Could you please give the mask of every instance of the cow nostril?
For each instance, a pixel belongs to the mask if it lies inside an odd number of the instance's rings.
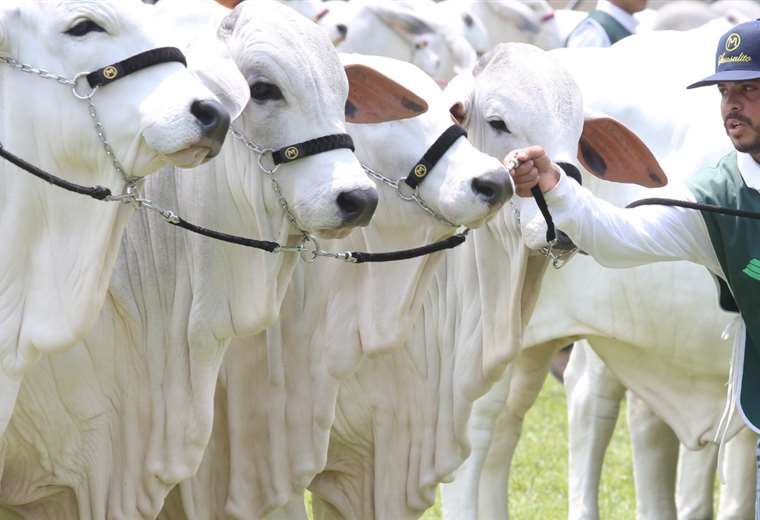
[[[217,154],[223,143],[230,125],[230,116],[226,109],[218,102],[214,100],[196,100],[191,104],[190,111],[199,123],[201,128],[201,135],[212,150],[209,156],[212,157]]]
[[[503,204],[511,193],[511,186],[509,181],[509,177],[502,172],[493,172],[472,179],[472,188],[476,195],[489,205],[494,206]]]
[[[345,191],[340,193],[337,198],[337,203],[340,215],[344,224],[355,226],[364,226],[368,224],[378,204],[378,195],[376,190],[372,189],[353,189],[355,190]]]
[[[341,36],[345,38],[347,34],[348,28],[345,24],[336,24],[336,29]]]

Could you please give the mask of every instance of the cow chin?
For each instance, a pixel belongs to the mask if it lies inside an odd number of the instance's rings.
[[[215,155],[210,147],[202,146],[194,146],[169,154],[165,155],[167,161],[176,167],[185,168],[193,168],[198,166],[210,159]]]
[[[315,232],[318,238],[327,239],[339,239],[344,238],[355,228],[351,227],[345,227],[341,228],[329,228],[317,229]]]

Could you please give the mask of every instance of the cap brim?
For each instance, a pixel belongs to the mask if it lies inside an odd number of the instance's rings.
[[[746,71],[734,70],[732,71],[723,71],[712,75],[688,86],[685,88],[689,89],[707,86],[714,85],[720,82],[729,81],[744,81],[756,79],[760,79],[760,71]]]

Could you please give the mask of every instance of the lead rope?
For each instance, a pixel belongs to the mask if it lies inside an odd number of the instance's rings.
[[[317,240],[305,231],[291,211],[275,177],[275,173],[280,165],[311,155],[338,148],[354,148],[351,139],[347,134],[339,134],[317,138],[278,150],[263,148],[235,129],[231,130],[234,136],[256,154],[259,166],[269,177],[278,200],[289,222],[302,233],[302,241],[296,246],[283,246],[276,242],[246,238],[213,230],[188,222],[171,210],[162,208],[151,201],[139,195],[137,185],[142,179],[129,176],[119,162],[107,138],[105,128],[100,119],[92,99],[99,88],[137,71],[156,64],[177,61],[186,65],[184,55],[176,48],[159,48],[144,52],[89,73],[79,73],[71,79],[21,62],[13,58],[0,56],[0,61],[22,72],[36,75],[44,79],[52,80],[69,87],[76,98],[86,102],[95,130],[107,156],[115,169],[126,182],[121,194],[114,196],[109,188],[101,186],[88,187],[73,183],[43,170],[8,151],[0,141],[0,156],[25,171],[57,187],[99,200],[126,204],[156,212],[168,223],[194,233],[222,241],[275,253],[297,253],[305,262],[314,262],[319,256],[339,259],[349,263],[382,262],[414,258],[457,246],[464,242],[468,230],[438,242],[417,248],[387,253],[374,253],[345,251],[335,253],[322,250]],[[410,197],[432,215],[436,215],[415,193]],[[80,89],[81,80],[86,80],[90,89],[88,93]],[[265,164],[267,155],[272,162],[272,167]]]

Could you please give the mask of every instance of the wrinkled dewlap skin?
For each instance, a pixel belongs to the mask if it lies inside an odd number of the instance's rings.
[[[87,339],[70,351],[49,357],[32,369],[19,394],[19,402],[4,441],[5,457],[0,502],[29,518],[51,519],[156,518],[171,487],[196,472],[211,431],[216,376],[231,337],[258,333],[275,320],[296,261],[294,255],[276,255],[210,240],[166,225],[155,213],[139,212],[129,222],[101,316]],[[172,208],[189,221],[230,233],[287,243],[293,232],[250,152],[236,140],[228,139],[218,158],[194,172],[166,173],[148,179],[143,187],[147,197],[163,207]],[[295,30],[300,36],[286,47],[268,45],[255,52],[263,64],[276,61],[312,86],[310,90],[288,93],[308,99],[320,97],[313,89],[328,89],[334,94],[321,96],[331,104],[322,108],[323,123],[308,138],[344,130],[343,115],[347,86],[337,54],[319,29],[287,8],[255,2],[244,5],[237,23],[260,24],[268,30],[231,36],[272,41],[277,34]],[[306,159],[283,169],[283,191],[299,200],[310,187],[332,182],[338,188],[372,185],[353,156],[349,173],[343,151],[335,151],[310,164]],[[252,123],[249,107],[235,123],[245,134],[261,140],[282,129]],[[309,75],[294,65],[308,56],[320,56],[323,69],[332,71],[309,81]],[[247,64],[231,45],[234,58],[245,76]],[[335,194],[325,190],[310,195],[316,205],[324,195],[335,198]],[[332,153],[336,168],[311,169],[329,162]],[[294,55],[289,60],[281,54],[285,47]],[[306,220],[305,224],[320,227],[328,224]],[[319,117],[310,113],[300,124]]]
[[[342,480],[324,487],[329,498],[347,482],[372,482],[376,462],[383,472],[388,464],[396,464],[405,472],[404,459],[393,453],[393,459],[377,461],[365,451],[352,451],[336,462],[328,448],[340,432],[330,431],[333,421],[344,421],[345,405],[335,405],[343,382],[353,385],[355,371],[375,373],[380,384],[375,391],[357,387],[356,404],[349,404],[357,425],[353,441],[358,446],[374,442],[371,432],[366,438],[364,407],[367,400],[384,399],[382,407],[397,406],[401,396],[387,391],[403,374],[388,375],[386,371],[397,358],[406,375],[417,373],[414,365],[408,365],[409,355],[401,350],[439,264],[459,249],[418,259],[399,262],[348,266],[330,261],[298,266],[284,303],[280,323],[255,338],[234,341],[226,356],[219,380],[214,431],[198,475],[178,487],[170,496],[161,519],[206,518],[223,513],[232,518],[305,518],[302,491],[325,465]],[[428,112],[415,118],[381,125],[348,125],[361,160],[372,168],[394,178],[404,174],[452,121],[439,88],[416,67],[392,60],[356,56],[412,90],[428,102]],[[371,224],[343,240],[322,242],[327,250],[392,251],[430,243],[453,233],[453,229],[432,218],[413,203],[402,201],[392,189],[380,184],[381,201]],[[453,146],[419,188],[426,202],[457,222],[479,223],[493,212],[461,187],[463,181],[501,166],[499,162],[477,153],[465,139]],[[367,510],[354,509],[346,515],[351,518],[372,518],[375,506],[381,507],[384,500],[376,501],[370,488],[351,493],[351,504],[366,504]],[[399,392],[408,401],[420,388],[401,385]],[[414,353],[424,365],[428,353]],[[420,395],[415,402],[422,407],[425,399]]]

